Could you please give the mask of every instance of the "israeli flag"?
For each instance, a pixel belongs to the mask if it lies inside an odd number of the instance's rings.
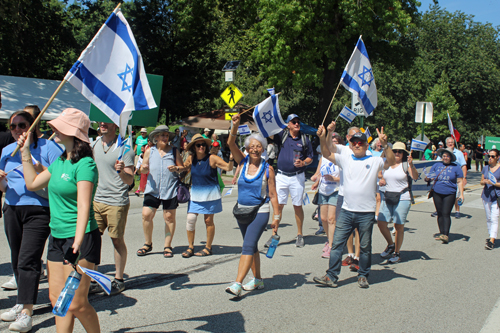
[[[352,123],[352,121],[356,118],[356,114],[346,106],[345,105],[340,114],[340,117],[347,121],[347,122]]]
[[[424,167],[423,170],[423,172],[427,178],[432,179],[434,179],[436,177],[436,173],[435,172],[431,172],[427,170],[427,167]]]
[[[272,95],[256,106],[253,114],[253,118],[255,123],[258,127],[260,132],[264,137],[268,137],[276,134],[281,132],[286,126],[282,119],[279,107],[278,99],[278,95]]]
[[[368,128],[369,127],[367,127],[364,133],[367,139],[368,140],[371,136],[371,134]]]
[[[233,188],[232,188],[228,189],[228,190],[224,196],[227,196],[232,194],[232,192]]]
[[[497,180],[493,173],[492,174],[491,170],[489,170],[488,178],[491,182],[493,185],[497,183]]]
[[[272,88],[267,88],[267,90],[270,94],[272,96],[276,95],[275,94],[275,89],[274,87]]]
[[[412,139],[411,146],[411,150],[424,152],[427,145],[427,143],[426,142],[414,139]]]
[[[111,279],[105,275],[97,271],[85,268],[79,265],[78,266],[86,275],[90,277],[98,283],[108,295],[110,295],[111,283]]]
[[[310,200],[308,195],[307,193],[303,193],[305,194],[303,198],[303,204],[304,206],[308,204],[310,204]]]
[[[148,110],[156,107],[146,75],[141,55],[129,25],[118,7],[110,16],[94,37],[77,61],[66,75],[64,79],[72,85],[105,114],[116,124],[120,127],[120,135],[124,138],[126,134],[126,126],[131,116],[131,112],[135,110]]]
[[[360,37],[348,63],[345,68],[341,78],[341,82],[344,87],[352,93],[357,95],[358,98],[362,104],[366,115],[368,116],[372,115],[373,111],[377,105],[377,92],[371,64],[363,41]]]

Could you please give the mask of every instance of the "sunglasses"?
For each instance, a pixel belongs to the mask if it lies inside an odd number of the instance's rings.
[[[394,153],[401,153],[401,154],[405,152],[402,150],[393,150]]]
[[[493,155],[489,155],[489,158],[497,158],[497,156]]]
[[[295,125],[296,124],[301,123],[297,120],[294,120],[290,121],[290,122]]]
[[[361,146],[365,143],[362,141],[351,141],[351,144],[354,146]]]
[[[197,148],[202,147],[206,147],[206,144],[204,143],[200,143],[202,144],[195,144],[195,145]]]
[[[23,122],[16,124],[10,124],[10,130],[15,130],[17,126],[18,128],[23,130],[26,129],[27,125],[27,123]]]

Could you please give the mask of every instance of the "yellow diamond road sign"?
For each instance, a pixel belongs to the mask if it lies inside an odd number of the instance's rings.
[[[233,108],[236,104],[243,96],[241,92],[234,84],[230,84],[224,91],[220,96],[226,103],[230,108]]]

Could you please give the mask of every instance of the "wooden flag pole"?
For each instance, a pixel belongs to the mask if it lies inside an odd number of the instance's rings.
[[[250,108],[246,110],[245,110],[238,115],[241,115],[255,108],[255,107],[259,104],[255,105]],[[280,94],[282,92],[275,94],[276,96]]]
[[[327,110],[325,116],[323,120],[322,124],[323,126],[325,121],[332,104],[338,90],[340,86],[342,81],[339,81],[339,83],[334,93],[333,97]],[[338,116],[337,117],[338,119]]]
[[[30,133],[34,130],[41,119],[43,115],[62,88],[66,82],[66,80],[62,80],[61,82],[44,107],[27,132]],[[18,145],[11,155],[12,157],[19,151],[20,147],[19,145]]]

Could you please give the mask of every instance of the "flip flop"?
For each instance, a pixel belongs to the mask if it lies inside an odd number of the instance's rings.
[[[204,249],[196,253],[195,252],[195,256],[199,256],[203,257],[204,256],[208,256],[212,255],[212,250],[207,248],[206,246]]]
[[[164,247],[164,249],[163,254],[164,258],[172,258],[174,256],[173,253],[173,248],[171,247]],[[166,251],[169,250],[171,251]]]

